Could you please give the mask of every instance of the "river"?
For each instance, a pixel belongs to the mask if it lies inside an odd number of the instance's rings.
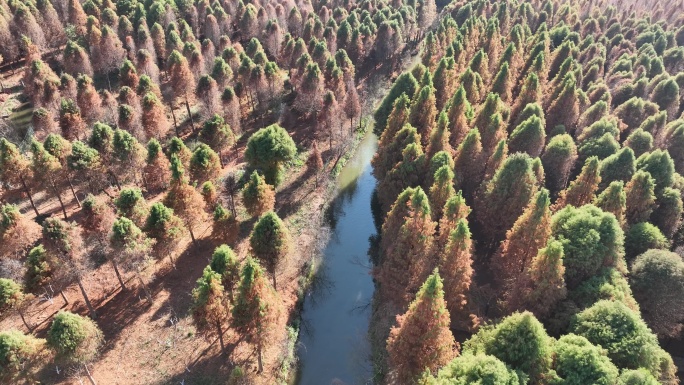
[[[369,238],[377,233],[371,211],[371,197],[377,181],[371,173],[370,161],[377,148],[377,138],[370,132],[360,144],[354,156],[343,169],[338,179],[339,193],[330,206],[328,218],[331,234],[311,289],[304,300],[300,336],[298,347],[299,367],[297,385],[346,385],[371,383],[372,367],[367,333],[370,315],[370,305],[374,290],[374,286],[370,272],[371,263],[368,256]]]

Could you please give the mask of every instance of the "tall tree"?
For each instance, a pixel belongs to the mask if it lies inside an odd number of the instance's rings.
[[[532,157],[538,157],[541,153],[545,143],[546,135],[542,120],[536,116],[532,116],[516,126],[510,136],[508,145],[512,153],[519,152],[526,152]]]
[[[235,143],[235,137],[231,128],[220,115],[216,114],[207,120],[206,120],[200,133],[201,139],[210,146],[213,150],[217,152],[222,166],[223,164],[223,156],[227,150],[229,150]]]
[[[511,292],[520,290],[519,285],[524,285],[521,275],[527,270],[540,249],[546,245],[551,232],[551,217],[549,192],[545,189],[541,189],[529,202],[521,215],[516,220],[512,228],[507,231],[506,238],[492,258],[491,265],[498,284],[506,291]]]
[[[451,317],[451,326],[455,327],[464,323],[465,315],[463,312],[468,301],[468,296],[474,272],[472,254],[472,245],[471,234],[465,219],[459,219],[457,224],[450,234],[444,250],[440,257],[439,265],[444,274],[445,297],[447,308]]]
[[[0,206],[0,241],[0,255],[4,258],[18,259],[24,256],[24,254],[40,237],[41,230],[39,225],[29,218],[21,214],[17,206],[8,204]]]
[[[45,340],[35,337],[30,334],[26,335],[19,331],[11,329],[0,332],[0,368],[2,372],[0,379],[9,383],[17,383],[27,378],[32,379],[35,372],[44,358],[44,350]]]
[[[600,166],[600,173],[601,181],[599,185],[599,189],[604,189],[614,181],[621,181],[625,183],[629,182],[635,171],[636,165],[636,161],[634,152],[630,147],[625,147],[616,153],[602,160]]]
[[[229,246],[222,244],[215,249],[212,255],[211,261],[209,265],[212,271],[216,272],[220,277],[221,282],[225,291],[227,291],[231,302],[234,300],[234,290],[239,282],[240,278],[240,264],[234,251]]]
[[[567,291],[564,279],[565,269],[563,265],[563,245],[559,242],[554,240],[550,240],[545,248],[539,250],[537,254],[532,260],[525,278],[530,282],[529,291],[524,292],[521,308],[526,308],[533,312],[538,318],[544,318],[548,316],[556,304],[565,298]]]
[[[599,161],[597,157],[592,157],[587,159],[579,175],[570,185],[567,189],[562,191],[554,205],[553,211],[558,211],[567,205],[571,205],[576,207],[580,207],[593,201],[601,179],[599,172]]]
[[[221,163],[218,154],[207,145],[203,143],[196,147],[192,154],[190,161],[190,173],[193,180],[199,184],[205,181],[216,179],[221,171]]]
[[[626,218],[628,224],[632,224],[647,221],[654,209],[656,201],[655,192],[655,181],[650,174],[646,171],[641,170],[636,172],[631,179],[625,186],[626,202]]]
[[[250,167],[254,169],[261,170],[264,174],[267,183],[276,186],[281,183],[284,177],[283,173],[284,163],[293,159],[297,152],[295,144],[286,130],[277,124],[273,124],[258,131],[249,138],[245,152],[245,157]]]
[[[161,144],[154,138],[149,140],[147,147],[146,165],[143,171],[146,189],[159,191],[166,188],[170,181],[170,161],[163,155]]]
[[[166,116],[164,106],[153,92],[149,92],[144,95],[142,102],[142,114],[141,118],[143,127],[145,134],[148,138],[152,138],[160,140],[166,137],[170,129],[170,125]]]
[[[153,243],[147,237],[129,218],[121,217],[115,221],[112,227],[110,235],[110,244],[113,252],[110,259],[117,269],[121,267],[126,270],[134,273],[140,284],[149,302],[152,302],[151,295],[142,275],[150,263],[149,254]]]
[[[431,207],[434,207],[433,213],[433,217],[437,220],[442,217],[443,210],[446,203],[456,192],[453,185],[454,178],[454,174],[452,170],[448,165],[444,165],[437,170],[434,175],[434,182],[429,191]]]
[[[674,182],[674,163],[667,150],[656,149],[655,151],[641,155],[637,160],[636,164],[637,170],[646,171],[651,175],[655,182],[655,192],[656,196],[661,195],[665,188],[671,187]]]
[[[47,218],[43,224],[43,242],[46,252],[59,259],[62,264],[62,268],[65,269],[64,274],[77,283],[92,318],[97,318],[96,312],[85,290],[82,279],[89,269],[88,263],[85,259],[83,242],[81,230],[75,223],[68,223],[55,218]]]
[[[615,267],[619,269],[624,269],[624,236],[617,220],[612,214],[606,213],[592,205],[586,205],[579,208],[567,206],[552,217],[552,236],[563,244],[563,263],[565,267],[565,280],[569,289],[573,289],[587,279],[592,277],[603,267]]]
[[[525,207],[538,189],[538,182],[532,168],[532,159],[526,154],[518,153],[508,157],[497,171],[492,180],[488,182],[483,193],[479,198],[478,206],[482,208],[479,212],[478,220],[488,229],[486,236],[489,241],[497,241],[504,238],[506,231],[512,227],[517,219],[523,212]]]
[[[186,59],[181,53],[174,49],[167,59],[167,71],[171,84],[173,92],[173,97],[171,101],[173,103],[179,100],[183,96],[188,116],[189,121],[190,119],[192,131],[194,131],[194,121],[193,123],[188,96],[193,94],[187,90],[195,90],[195,79],[193,74]],[[173,113],[173,104],[172,105],[171,109]],[[174,116],[174,124],[175,122],[175,114]]]
[[[36,217],[40,216],[32,196],[29,186],[32,177],[29,161],[20,152],[16,145],[12,143],[5,138],[0,138],[0,180],[4,183],[10,186],[20,184],[28,197]]]
[[[31,141],[31,149],[33,156],[31,165],[34,177],[34,182],[38,183],[47,191],[55,196],[59,202],[65,221],[68,217],[61,193],[63,186],[63,171],[62,166],[58,159],[48,152],[41,143],[34,139]]]
[[[553,136],[546,146],[541,158],[547,179],[546,186],[552,193],[556,193],[564,189],[566,186],[575,162],[578,157],[577,148],[571,136],[567,134]]]
[[[468,224],[467,218],[471,212],[471,208],[466,203],[460,190],[444,204],[443,214],[438,224],[439,232],[437,239],[437,244],[438,250],[443,250],[445,247],[450,237],[452,231],[455,230],[461,219],[465,220]]]
[[[145,221],[144,231],[153,239],[156,241],[153,250],[157,256],[162,257],[167,254],[173,264],[173,256],[179,247],[180,241],[185,235],[185,228],[182,220],[178,216],[174,215],[173,210],[165,206],[160,202],[156,202],[150,207],[148,216]]]
[[[664,250],[649,250],[639,255],[632,266],[630,278],[630,284],[634,291],[634,295],[640,306],[643,317],[654,332],[661,336],[677,336],[681,333],[682,325],[681,321],[684,317],[684,267],[684,263],[680,255]]]
[[[481,180],[484,171],[483,156],[483,150],[479,131],[476,129],[472,129],[467,134],[456,150],[456,154],[454,158],[454,171],[456,175],[456,183],[463,192],[467,200],[473,201],[475,191]]]
[[[288,257],[292,246],[289,232],[287,228],[280,218],[274,212],[270,211],[260,217],[253,230],[250,236],[250,241],[251,251],[271,275],[273,280],[273,288],[277,290],[277,271],[280,265],[284,263]]]
[[[229,310],[230,304],[224,293],[224,289],[221,283],[221,276],[209,267],[206,267],[202,276],[198,279],[196,287],[192,291],[193,302],[192,307],[192,314],[193,320],[199,332],[208,337],[217,335],[219,339],[222,353],[225,354],[225,346],[223,338],[223,324],[227,322],[229,318]]]
[[[57,358],[63,362],[80,365],[84,368],[92,385],[97,385],[88,368],[88,364],[95,360],[98,354],[103,341],[103,333],[94,321],[66,311],[61,311],[54,318],[47,334],[47,345],[56,351]]]
[[[238,332],[248,337],[250,342],[255,345],[257,349],[258,371],[263,373],[263,351],[271,340],[281,311],[278,295],[269,284],[260,265],[253,258],[247,258],[241,273],[241,280],[236,300],[232,310],[233,325]]]
[[[205,203],[201,195],[196,189],[189,185],[187,180],[184,175],[184,168],[177,156],[173,155],[171,159],[172,180],[171,185],[164,199],[164,204],[174,210],[174,213],[183,219],[194,243],[196,241],[193,229],[203,221],[205,209]]]
[[[273,210],[275,203],[275,192],[272,186],[267,184],[257,171],[253,171],[247,184],[243,190],[243,203],[250,216],[258,217],[267,212]]]
[[[398,383],[412,383],[426,369],[433,372],[447,363],[456,355],[458,346],[449,328],[450,318],[444,297],[444,292],[442,280],[436,269],[427,279],[418,292],[415,299],[410,305],[406,313],[397,317],[397,325],[391,329],[387,344],[387,349],[389,357],[389,365]]]
[[[611,213],[616,217],[621,226],[625,226],[626,202],[626,195],[624,189],[624,183],[621,181],[613,181],[602,193],[597,196],[593,203],[595,205],[602,210],[606,212]]]
[[[422,189],[417,188],[409,199],[401,197],[397,199],[405,200],[407,208],[403,208],[405,215],[396,218],[397,222],[393,227],[400,223],[398,231],[392,232],[383,231],[383,234],[391,234],[392,238],[391,244],[383,249],[382,262],[379,268],[378,279],[383,297],[401,309],[408,303],[436,261],[433,261],[434,239],[436,224],[431,218],[431,213],[428,199]]]

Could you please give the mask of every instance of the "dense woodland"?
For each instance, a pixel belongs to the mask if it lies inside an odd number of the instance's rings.
[[[684,276],[682,212],[684,121],[684,33],[681,2],[455,1],[447,6],[437,28],[425,37],[420,63],[399,77],[374,115],[380,145],[372,164],[377,178],[376,211],[382,224],[375,272],[378,284],[374,309],[375,364],[382,382],[404,384],[679,384],[673,359],[659,344],[677,346],[684,319]]]
[[[362,125],[367,78],[382,71],[391,75],[417,46],[417,64],[397,77],[372,116],[379,143],[372,165],[378,183],[373,206],[381,233],[373,250],[377,288],[370,321],[376,384],[678,384],[677,367],[665,347],[679,344],[684,318],[683,202],[684,167],[684,6],[681,1],[585,1],[573,0],[498,1],[372,0],[355,1],[301,0],[0,0],[0,68],[4,101],[14,97],[31,116],[24,126],[5,120],[0,125],[0,312],[9,328],[0,331],[0,380],[9,383],[64,383],[86,377],[92,384],[114,382],[105,372],[113,350],[132,348],[119,344],[122,320],[111,304],[144,312],[158,304],[167,275],[193,279],[177,323],[188,322],[187,340],[217,358],[221,368],[209,383],[284,383],[290,378],[292,317],[309,273],[307,238],[293,212],[313,218],[322,208],[297,206],[302,199],[326,201],[334,185],[328,182],[367,125]],[[112,277],[114,295],[106,300],[92,297],[92,277]],[[203,265],[197,272],[189,267],[191,259]],[[57,301],[54,314],[40,310]]]
[[[0,45],[3,98],[16,98],[31,118],[24,126],[4,120],[0,140],[0,311],[13,327],[0,332],[0,376],[3,383],[63,383],[87,378],[92,384],[118,381],[148,383],[141,379],[108,377],[103,361],[120,368],[119,359],[106,357],[118,349],[130,359],[145,361],[146,356],[118,343],[121,333],[146,334],[114,309],[125,309],[137,316],[151,311],[163,293],[165,276],[194,277],[195,289],[182,293],[184,313],[169,320],[175,329],[188,331],[185,339],[215,355],[224,377],[206,373],[213,383],[281,383],[287,381],[292,364],[292,327],[285,327],[305,284],[309,254],[302,228],[288,229],[302,198],[325,201],[332,191],[329,179],[349,155],[361,123],[365,86],[360,79],[381,68],[391,74],[403,51],[420,40],[437,16],[435,1],[415,2],[364,1],[170,0],[0,0]],[[94,299],[89,281],[115,277],[114,285]],[[300,217],[320,217],[321,207],[300,206]],[[172,366],[171,374],[199,371],[187,364]],[[46,313],[44,303],[64,302],[58,313]],[[207,265],[199,275],[188,266],[189,259]],[[68,298],[67,291],[76,286],[81,299]],[[149,383],[173,379],[163,372]]]

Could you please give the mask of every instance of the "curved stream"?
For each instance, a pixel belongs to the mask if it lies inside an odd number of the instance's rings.
[[[370,312],[370,305],[374,290],[374,286],[370,272],[371,263],[368,256],[369,237],[376,234],[371,211],[371,197],[377,181],[371,174],[370,161],[377,148],[377,138],[370,132],[359,146],[354,156],[345,167],[338,178],[339,193],[332,203],[328,217],[331,235],[311,289],[304,301],[298,351],[300,367],[296,383],[300,385],[347,385],[371,383],[372,365],[370,361],[370,348],[367,337]]]

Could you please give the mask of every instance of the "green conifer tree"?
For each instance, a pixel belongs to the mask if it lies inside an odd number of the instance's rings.
[[[537,179],[532,169],[532,159],[526,154],[517,153],[508,157],[497,171],[492,180],[488,182],[482,195],[478,197],[479,201],[478,205],[481,209],[477,211],[479,221],[487,230],[486,238],[491,241],[498,241],[504,238],[506,231],[511,228],[524,209],[527,204],[538,189]]]
[[[289,232],[287,228],[280,218],[274,212],[270,211],[261,216],[255,225],[250,237],[250,245],[255,257],[265,266],[268,272],[272,275],[273,283],[273,289],[277,288],[276,282],[277,270],[280,265],[284,263],[289,254],[291,247],[291,241]]]
[[[626,220],[625,216],[626,212],[626,194],[624,190],[624,183],[621,181],[613,181],[605,190],[598,195],[593,204],[605,212],[612,213],[616,218],[622,227],[626,224]]]

